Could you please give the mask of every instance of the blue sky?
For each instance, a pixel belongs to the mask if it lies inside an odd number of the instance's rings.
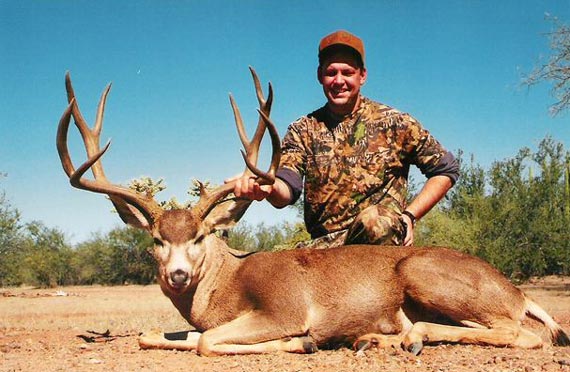
[[[363,94],[416,116],[448,149],[474,155],[477,162],[487,167],[494,161],[512,157],[523,146],[534,148],[548,134],[567,146],[570,142],[570,115],[552,118],[547,109],[554,101],[546,84],[528,89],[520,86],[521,78],[549,53],[547,34],[553,25],[544,19],[546,12],[570,23],[570,0],[480,1],[316,1],[82,1],[0,0],[0,172],[7,173],[0,185],[13,206],[20,210],[24,221],[38,220],[62,230],[71,242],[78,242],[122,224],[105,197],[71,188],[61,168],[55,147],[56,126],[66,105],[64,74],[70,70],[81,111],[91,124],[101,92],[110,81],[113,85],[107,104],[102,142],[112,137],[112,146],[103,159],[108,178],[119,184],[143,175],[165,178],[168,188],[158,198],[186,200],[185,192],[193,178],[218,183],[244,169],[227,94],[232,92],[251,131],[257,121],[255,96],[247,66],[254,66],[264,84],[271,80],[276,93],[272,116],[282,136],[290,122],[325,103],[315,76],[317,46],[321,37],[337,29],[346,29],[360,36],[365,42],[369,77]],[[258,202],[243,218],[250,223],[273,223],[296,218],[292,210],[277,210]],[[76,133],[70,134],[70,145],[76,165],[84,161],[82,146]]]

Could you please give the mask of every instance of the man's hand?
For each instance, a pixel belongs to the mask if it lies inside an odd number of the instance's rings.
[[[260,201],[266,199],[271,193],[273,189],[273,185],[260,185],[256,181],[255,177],[248,176],[244,176],[237,179],[234,189],[234,193],[236,197],[245,198],[252,200]]]
[[[292,194],[290,188],[283,180],[276,178],[274,185],[261,185],[256,182],[256,177],[251,175],[245,175],[241,174],[223,181],[226,183],[235,182],[234,189],[234,194],[236,197],[259,201],[266,199],[272,205],[277,208],[282,208],[292,204]]]
[[[414,241],[414,227],[413,222],[409,216],[405,214],[402,214],[402,219],[404,223],[406,226],[406,235],[404,238],[404,246],[412,246]]]
[[[234,189],[234,193],[236,197],[259,201],[266,199],[271,193],[273,189],[273,185],[259,185],[256,181],[256,177],[249,175],[239,175],[225,180],[224,183],[235,182]]]

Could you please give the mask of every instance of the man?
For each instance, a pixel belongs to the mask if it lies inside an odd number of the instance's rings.
[[[347,244],[413,245],[413,225],[442,199],[458,178],[459,168],[457,160],[413,118],[390,107],[373,101],[361,95],[361,88],[366,82],[365,54],[363,42],[356,36],[341,30],[324,37],[319,44],[319,64],[316,75],[328,102],[324,106],[290,125],[283,141],[281,163],[273,186],[259,186],[253,178],[242,177],[237,180],[234,190],[235,196],[258,200],[267,199],[274,207],[281,208],[294,203],[304,189],[304,214],[306,227],[314,240],[306,246],[321,248]],[[428,179],[420,192],[407,206],[406,196],[408,172],[411,163],[417,166]]]

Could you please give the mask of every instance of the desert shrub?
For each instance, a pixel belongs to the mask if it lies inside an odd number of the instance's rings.
[[[570,156],[561,144],[546,136],[534,152],[524,147],[514,157],[493,163],[490,169],[486,172],[472,160],[470,164],[462,163],[462,176],[444,204],[427,216],[418,227],[419,241],[431,245],[446,245],[472,253],[486,260],[513,279],[524,279],[534,275],[570,274],[570,188],[569,184]]]

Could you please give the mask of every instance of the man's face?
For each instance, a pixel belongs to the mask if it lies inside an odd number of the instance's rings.
[[[329,108],[335,113],[344,115],[352,113],[357,107],[361,87],[366,81],[366,68],[359,68],[356,59],[351,53],[340,51],[326,58],[318,70],[318,78],[329,104]]]

